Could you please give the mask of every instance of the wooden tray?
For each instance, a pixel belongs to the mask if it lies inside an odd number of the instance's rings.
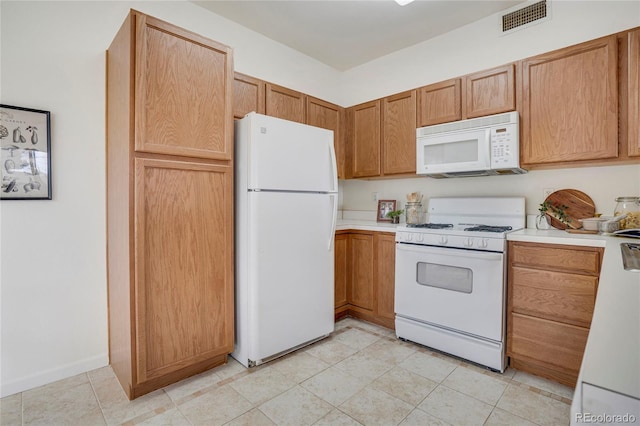
[[[544,200],[557,208],[565,206],[564,211],[568,220],[568,224],[563,223],[554,216],[551,210],[547,210],[547,215],[550,219],[551,224],[554,228],[563,230],[568,228],[573,229],[578,229],[582,227],[580,219],[590,218],[595,216],[595,206],[593,201],[586,193],[573,189],[564,189],[553,192]]]

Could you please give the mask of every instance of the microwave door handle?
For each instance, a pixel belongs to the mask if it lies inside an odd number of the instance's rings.
[[[483,143],[479,143],[479,146],[486,144],[487,148],[480,153],[484,158],[481,159],[482,163],[487,165],[490,169],[491,165],[491,130],[487,128],[483,130],[484,135],[484,139]]]

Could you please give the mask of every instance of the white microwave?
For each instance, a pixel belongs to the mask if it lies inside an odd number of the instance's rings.
[[[519,165],[519,116],[517,111],[495,115],[430,126],[417,128],[417,163],[416,173],[435,178],[516,174],[527,173]]]

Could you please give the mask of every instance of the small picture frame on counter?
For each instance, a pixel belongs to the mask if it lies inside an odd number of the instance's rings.
[[[388,217],[387,214],[392,211],[396,210],[396,200],[378,200],[377,217],[377,222],[392,222],[392,218]]]
[[[0,200],[52,200],[51,190],[50,111],[39,110],[7,105],[0,105],[0,177],[1,183]]]

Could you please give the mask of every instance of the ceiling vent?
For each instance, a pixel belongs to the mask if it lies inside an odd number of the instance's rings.
[[[502,15],[502,32],[505,33],[511,32],[517,29],[521,29],[547,20],[548,18],[549,6],[547,0],[543,0],[528,5],[528,6],[512,11]]]

